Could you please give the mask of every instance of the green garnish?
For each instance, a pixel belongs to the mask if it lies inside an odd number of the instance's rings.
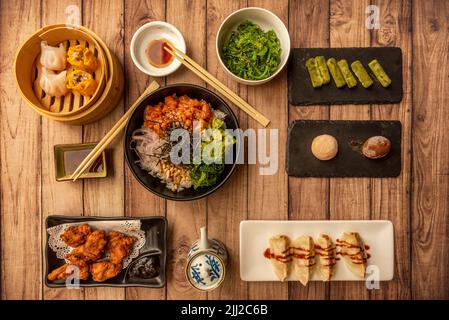
[[[200,187],[205,187],[215,185],[218,181],[224,169],[224,164],[217,164],[213,163],[209,164],[201,163],[201,164],[193,166],[190,171],[190,175],[194,188],[197,189]]]
[[[222,58],[225,65],[231,72],[240,77],[247,80],[261,80],[267,78],[276,72],[281,60],[281,46],[278,38],[273,30],[265,32],[257,25],[249,21],[246,21],[238,26],[237,30],[232,32],[228,42],[222,47]]]
[[[200,187],[208,187],[217,184],[225,168],[224,161],[226,153],[231,146],[236,143],[235,138],[225,131],[225,124],[223,120],[216,118],[214,118],[212,122],[209,124],[208,129],[212,129],[213,135],[209,137],[202,136],[201,149],[203,160],[200,164],[193,164],[190,168],[190,175],[194,189],[198,189]],[[208,164],[205,161],[203,150],[213,144],[221,151],[219,155],[216,155],[212,153],[206,156]],[[217,159],[217,156],[222,157]],[[212,148],[211,151],[216,150]],[[216,160],[222,160],[220,161],[214,161]]]

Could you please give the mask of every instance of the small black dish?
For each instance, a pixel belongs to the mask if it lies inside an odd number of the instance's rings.
[[[400,175],[401,169],[401,149],[402,126],[399,121],[376,121],[368,120],[364,121],[348,120],[296,120],[289,125],[287,142],[286,169],[288,175],[296,177],[396,177]],[[311,145],[314,138],[323,134],[333,135],[338,142],[338,152],[334,159],[326,161],[317,160],[311,151]],[[379,159],[368,159],[362,154],[361,149],[364,141],[373,136],[386,136],[391,142],[391,151],[386,157]]]
[[[403,94],[402,61],[402,52],[400,48],[394,47],[369,47],[367,48],[298,48],[292,49],[288,69],[288,84],[289,104],[294,105],[340,104],[371,104],[398,103],[402,100]],[[356,87],[352,88],[345,86],[339,89],[335,85],[332,78],[330,83],[317,89],[312,87],[309,74],[305,66],[307,59],[321,55],[328,59],[332,57],[337,60],[346,59],[350,65],[354,60],[360,60],[375,83],[370,88],[366,89],[358,82]],[[392,81],[390,86],[386,88],[383,87],[369,69],[368,63],[376,58],[381,64],[386,72],[390,77]]]
[[[96,282],[91,279],[79,281],[80,287],[140,287],[157,288],[164,287],[166,282],[166,259],[167,245],[166,241],[167,231],[167,222],[165,217],[111,217],[89,216],[83,216],[73,217],[57,215],[53,215],[46,218],[46,229],[58,225],[66,223],[88,223],[91,221],[106,221],[137,220],[141,220],[141,229],[145,231],[146,241],[139,254],[117,277],[108,280],[104,282]],[[140,278],[135,277],[131,278],[127,276],[128,270],[136,261],[150,255],[158,255],[158,259],[160,263],[160,271],[158,276],[150,279]],[[49,235],[47,232],[46,247],[46,271],[44,281],[47,287],[56,288],[66,288],[65,280],[49,281],[46,276],[53,270],[64,264],[64,260],[57,258],[55,252],[48,246]]]
[[[199,199],[209,195],[220,188],[229,178],[232,174],[235,168],[239,148],[234,143],[233,152],[233,164],[226,164],[220,182],[215,185],[208,187],[203,187],[196,190],[193,187],[179,192],[174,192],[168,189],[159,179],[152,176],[145,170],[136,163],[139,159],[137,154],[131,147],[131,140],[133,132],[142,127],[144,110],[149,105],[153,105],[162,101],[167,96],[175,94],[178,96],[186,95],[191,98],[202,99],[208,102],[213,109],[219,110],[226,114],[225,122],[227,129],[235,130],[239,128],[238,120],[230,107],[223,99],[213,92],[205,88],[199,86],[188,84],[176,84],[161,88],[149,94],[136,108],[129,118],[125,129],[124,138],[124,152],[127,163],[133,175],[146,189],[159,196],[170,200],[181,201],[187,201]]]

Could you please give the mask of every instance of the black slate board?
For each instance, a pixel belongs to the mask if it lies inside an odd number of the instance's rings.
[[[81,280],[79,284],[82,287],[138,287],[159,288],[165,286],[166,278],[166,246],[167,222],[165,217],[141,217],[137,218],[129,217],[106,217],[84,216],[72,216],[52,215],[47,218],[46,223],[46,228],[66,223],[88,223],[91,221],[106,221],[137,220],[141,220],[141,229],[145,231],[146,241],[139,254],[118,276],[100,283],[94,281],[90,278],[87,280]],[[155,255],[159,257],[160,265],[160,272],[159,276],[151,279],[131,278],[126,273],[134,263],[140,259],[150,256]],[[57,258],[56,254],[48,245],[49,235],[47,231],[46,248],[46,272],[44,279],[46,286],[53,288],[66,288],[65,280],[48,281],[47,276],[51,271],[64,264],[64,260]]]
[[[313,121],[299,120],[290,124],[288,131],[286,164],[286,168],[288,176],[305,177],[397,177],[401,171],[401,138],[402,126],[399,121]],[[327,161],[318,160],[311,152],[311,145],[314,138],[323,134],[328,134],[334,136],[338,142],[339,151],[335,158]],[[361,146],[366,139],[377,134],[389,138],[392,144],[390,153],[385,158],[373,160],[365,157],[361,152]]]
[[[374,47],[372,48],[300,48],[292,49],[289,62],[288,71],[288,81],[289,103],[295,105],[336,104],[368,104],[397,103],[401,101],[403,96],[402,61],[402,52],[400,48],[390,47]],[[327,59],[333,57],[337,60],[346,59],[350,65],[354,60],[360,60],[372,77],[374,83],[370,88],[366,89],[358,82],[357,86],[350,89],[346,86],[342,88],[338,89],[332,79],[330,83],[314,90],[311,84],[309,75],[305,65],[308,58],[322,55]],[[376,58],[390,77],[392,81],[391,85],[386,88],[382,87],[369,68],[368,63]]]

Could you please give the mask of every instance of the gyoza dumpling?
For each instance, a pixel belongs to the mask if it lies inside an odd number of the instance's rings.
[[[291,252],[293,259],[293,273],[296,279],[298,280],[305,286],[309,281],[313,271],[313,267],[315,264],[315,255],[314,244],[313,239],[309,236],[302,236],[297,238],[292,241],[292,247]]]
[[[69,90],[66,85],[67,85],[67,79],[66,75],[67,71],[63,71],[59,73],[54,73],[54,72],[43,67],[40,67],[39,78],[39,84],[46,94],[50,96],[60,97],[65,95]]]
[[[62,43],[57,47],[53,47],[48,45],[47,41],[41,41],[41,51],[40,62],[43,67],[55,71],[61,71],[66,69],[66,51]]]
[[[289,264],[290,260],[290,240],[287,236],[283,235],[279,235],[273,237],[269,239],[269,255],[267,256],[270,260],[274,271],[277,277],[282,281],[286,279],[288,275]]]
[[[336,263],[336,247],[333,243],[331,238],[327,235],[321,234],[317,240],[315,249],[315,253],[319,255],[319,267],[320,271],[323,281],[329,281],[333,274],[334,266]]]
[[[357,232],[345,232],[340,239],[337,240],[337,242],[340,247],[340,253],[342,256],[348,269],[357,276],[361,278],[365,277],[367,257],[365,250],[364,244],[362,240]]]

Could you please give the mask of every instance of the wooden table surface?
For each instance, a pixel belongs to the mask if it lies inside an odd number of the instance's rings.
[[[449,130],[449,41],[449,0],[425,0],[304,0],[278,1],[246,0],[149,0],[145,1],[67,0],[1,1],[0,68],[1,140],[1,299],[307,299],[392,299],[449,298],[449,256],[447,246],[449,239]],[[112,174],[106,179],[61,183],[54,179],[53,148],[54,144],[98,141],[113,125],[153,79],[143,74],[133,65],[129,51],[130,40],[138,27],[151,20],[164,20],[177,26],[185,37],[189,54],[197,61],[272,120],[271,128],[279,128],[279,172],[271,177],[258,174],[259,165],[241,165],[222,189],[206,199],[185,203],[165,201],[144,190],[132,176],[124,161],[121,141],[117,141],[110,151],[113,162]],[[228,77],[218,64],[215,49],[215,35],[220,24],[229,13],[246,6],[264,7],[276,13],[289,28],[293,47],[346,47],[399,46],[403,51],[404,98],[399,105],[360,105],[288,107],[286,71],[267,85],[252,87],[239,85]],[[393,222],[395,234],[395,273],[393,281],[382,283],[380,289],[368,291],[362,282],[311,283],[305,288],[297,283],[245,283],[239,278],[239,222],[246,219],[388,219]],[[76,5],[81,8],[83,25],[95,31],[119,58],[125,70],[126,82],[124,98],[110,115],[96,123],[81,127],[69,126],[42,118],[28,107],[18,94],[12,69],[16,51],[23,40],[41,26],[65,22],[67,5]],[[51,214],[122,216],[164,215],[169,221],[169,253],[167,287],[160,289],[127,288],[93,288],[77,290],[49,289],[43,285],[43,249],[45,245],[45,218]],[[296,119],[344,119],[401,120],[403,127],[402,173],[399,178],[378,179],[288,178],[284,169],[286,130],[288,123]],[[183,272],[190,243],[199,237],[199,227],[208,225],[210,235],[226,243],[231,258],[226,280],[220,288],[207,294],[195,291],[186,283]],[[162,85],[183,82],[205,85],[198,77],[183,68],[171,76],[159,80]],[[380,10],[380,30],[368,30],[365,26],[368,4],[377,5]],[[235,108],[242,128],[259,128],[253,120]]]

